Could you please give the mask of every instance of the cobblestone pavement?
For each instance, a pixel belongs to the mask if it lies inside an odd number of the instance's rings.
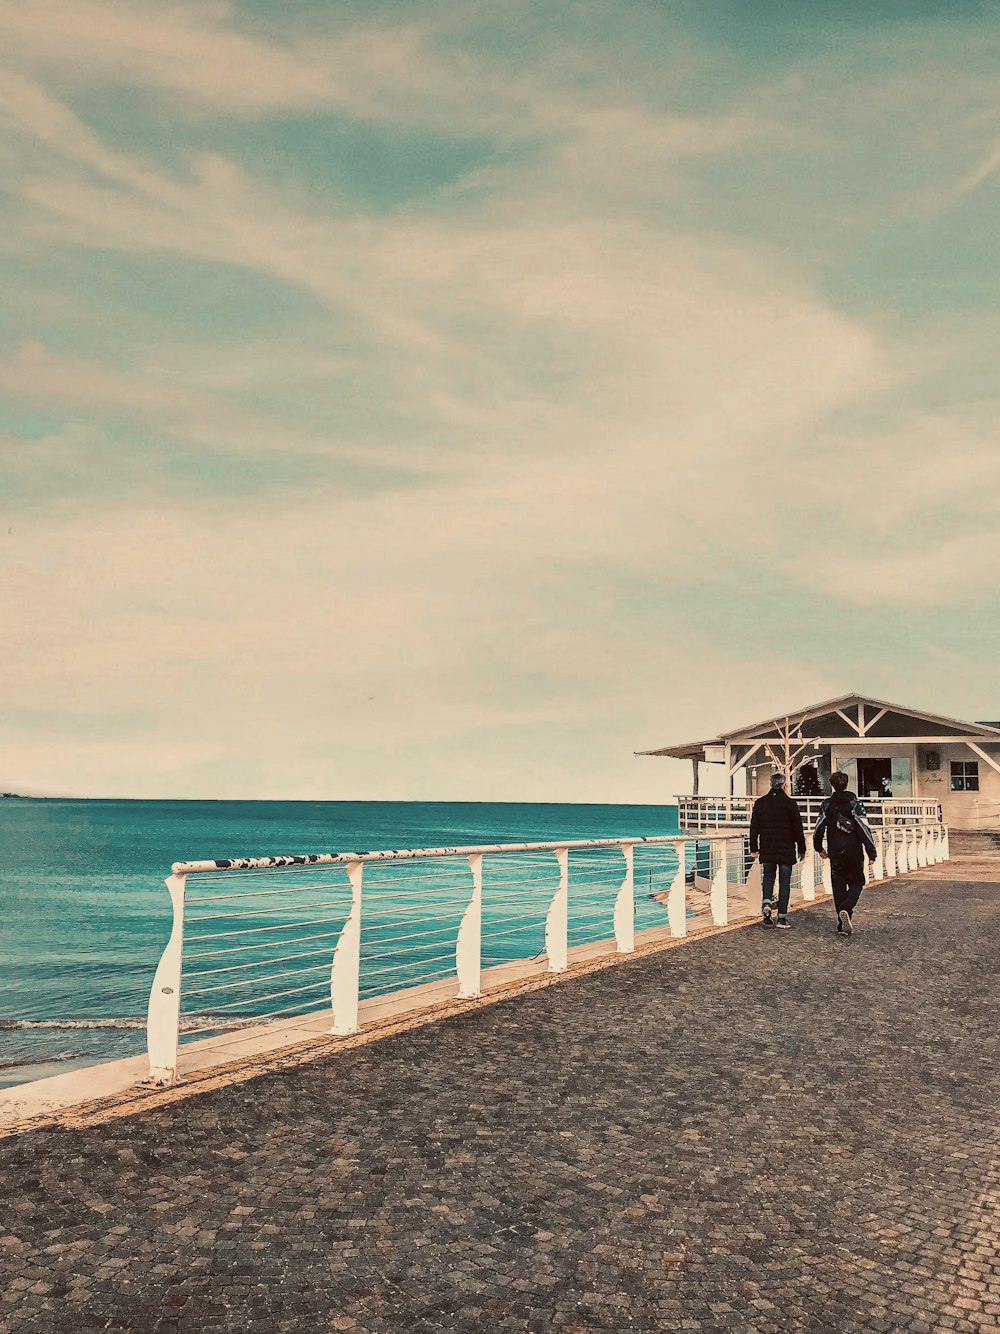
[[[1000,1328],[1000,1169],[996,1153],[1000,1081],[1000,885],[914,880],[868,891],[853,939],[836,937],[829,902],[795,913],[788,934],[752,927],[639,960],[305,1066],[84,1130],[42,1130],[1,1141],[0,1331],[492,1331],[690,1330],[981,1331]]]

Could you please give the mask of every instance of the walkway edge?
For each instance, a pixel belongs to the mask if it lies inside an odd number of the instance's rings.
[[[205,1071],[191,1073],[175,1085],[165,1088],[137,1085],[120,1094],[106,1096],[0,1125],[0,1140],[34,1130],[60,1128],[71,1129],[99,1124],[113,1119],[172,1104],[229,1085],[245,1082],[263,1075],[297,1067],[450,1018],[475,1012],[497,1003],[629,963],[635,960],[745,928],[758,923],[758,916],[747,916],[727,925],[705,927],[681,937],[669,937],[644,944],[638,942],[632,954],[613,953],[570,965],[564,973],[549,973],[500,985],[478,998],[460,1000],[456,998],[395,1017],[375,1021],[356,1034],[342,1037],[321,1036],[258,1056],[241,1058]],[[804,902],[790,905],[791,912],[816,904]]]
[[[0,1124],[0,1140],[36,1130],[82,1128],[162,1107],[231,1085],[245,1082],[267,1074],[289,1070],[443,1020],[475,1012],[495,1004],[619,966],[627,966],[630,962],[757,925],[760,919],[755,913],[723,926],[708,926],[681,937],[669,937],[638,944],[632,954],[613,953],[571,964],[564,973],[546,973],[497,986],[479,998],[459,1000],[455,998],[423,1008],[372,1022],[358,1033],[343,1037],[321,1036],[255,1056],[245,1057],[185,1076],[183,1080],[167,1088],[137,1085],[126,1091]],[[900,877],[869,883],[868,891],[903,887],[912,878],[925,878],[926,872],[919,871]],[[789,912],[829,905],[832,901],[827,894],[813,900],[790,903]]]

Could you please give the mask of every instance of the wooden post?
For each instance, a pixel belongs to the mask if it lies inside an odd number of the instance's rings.
[[[456,944],[456,970],[459,984],[458,995],[461,999],[479,997],[481,993],[482,876],[483,854],[472,854],[468,858],[473,883],[470,900],[464,912],[459,928]]]
[[[352,906],[336,944],[332,961],[330,987],[333,1024],[330,1033],[337,1035],[350,1035],[359,1030],[360,965],[360,944],[363,876],[363,862],[347,862],[346,871],[352,889]]]
[[[728,860],[730,840],[709,843],[709,853],[711,884],[710,889],[710,907],[714,925],[723,926],[728,925]],[[714,869],[711,865],[713,853],[717,859]],[[742,848],[742,839],[739,844]]]
[[[562,847],[554,850],[559,870],[559,884],[550,903],[545,924],[545,951],[548,957],[548,972],[565,972],[568,966],[568,848]]]
[[[635,948],[634,940],[635,918],[633,849],[633,844],[622,844],[621,849],[625,862],[625,874],[616,898],[613,918],[616,943],[618,953],[633,953]]]
[[[692,789],[693,796],[697,797],[699,794],[699,787],[700,769],[699,762],[697,758],[692,757],[693,776]]]
[[[671,935],[676,938],[687,934],[686,911],[686,841],[678,840],[674,845],[678,861],[678,866],[670,886],[666,902]]]
[[[170,895],[172,914],[171,933],[155,972],[149,999],[147,1017],[147,1043],[149,1059],[149,1080],[155,1084],[171,1085],[176,1081],[183,945],[186,875],[173,874],[164,881]]]

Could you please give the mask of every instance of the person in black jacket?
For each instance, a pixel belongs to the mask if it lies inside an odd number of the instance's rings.
[[[802,819],[797,803],[784,792],[785,775],[776,771],[771,778],[771,791],[754,802],[750,830],[750,849],[753,857],[759,857],[762,867],[762,926],[790,929],[791,924],[787,919],[792,867],[797,860],[805,856],[806,848]],[[773,895],[776,872],[780,889],[776,905]],[[776,925],[772,917],[775,905],[778,911]]]
[[[825,859],[829,857],[835,910],[838,918],[837,932],[847,936],[853,933],[852,917],[865,883],[864,858],[866,852],[870,861],[875,861],[876,850],[864,808],[854,793],[847,790],[848,776],[839,770],[831,776],[832,796],[823,802],[813,836],[814,849]]]

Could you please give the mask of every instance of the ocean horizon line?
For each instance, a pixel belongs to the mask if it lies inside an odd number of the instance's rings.
[[[44,794],[2,793],[0,800],[90,802],[95,803],[124,802],[168,804],[209,803],[242,804],[351,805],[385,805],[514,806],[567,807],[664,807],[676,806],[676,800],[662,801],[616,801],[528,800],[504,798],[452,799],[444,797],[401,798],[383,797],[280,798],[270,797],[174,797],[138,796],[81,796],[69,794]]]

